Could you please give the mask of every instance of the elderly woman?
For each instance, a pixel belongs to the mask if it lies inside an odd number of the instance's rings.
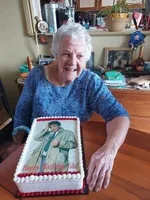
[[[13,136],[14,140],[18,145],[22,143],[24,135],[28,132],[34,118],[44,116],[76,116],[80,118],[81,122],[89,120],[93,112],[100,114],[106,122],[107,139],[104,145],[94,153],[89,164],[88,169],[87,183],[91,192],[93,190],[98,191],[102,188],[106,188],[109,184],[112,168],[118,150],[125,138],[129,127],[128,113],[114,97],[105,85],[99,76],[86,69],[86,63],[90,57],[92,48],[91,39],[84,27],[77,23],[68,23],[60,27],[53,38],[52,47],[52,51],[55,58],[56,62],[48,65],[35,67],[29,74],[26,80],[23,91],[17,105],[14,120],[14,127]]]

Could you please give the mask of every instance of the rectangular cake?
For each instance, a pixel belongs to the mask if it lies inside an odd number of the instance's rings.
[[[82,193],[84,186],[84,177],[85,177],[83,165],[83,158],[81,137],[80,130],[80,123],[79,118],[75,117],[42,117],[34,119],[31,130],[27,139],[21,156],[16,169],[14,176],[14,181],[19,189],[18,195],[23,196],[39,196],[46,195],[69,194],[75,194]]]

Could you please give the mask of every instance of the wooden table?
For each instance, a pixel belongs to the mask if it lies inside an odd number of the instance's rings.
[[[35,197],[31,198],[22,198],[20,199],[33,200],[46,200],[50,199],[61,200],[65,199],[66,200],[93,200],[97,199],[104,200],[150,200],[150,134],[130,129],[127,137],[125,142],[120,149],[116,158],[114,166],[112,173],[111,182],[109,186],[106,190],[102,190],[99,192],[91,192],[87,195],[63,196],[51,197],[53,198],[47,197],[39,198]],[[88,164],[91,156],[104,142],[106,137],[105,130],[105,124],[101,122],[87,122],[82,124],[83,132],[84,143],[86,162]],[[6,200],[4,199],[10,200],[15,199],[12,194],[5,190],[4,188],[0,187],[0,199]],[[13,188],[13,192],[15,191]]]

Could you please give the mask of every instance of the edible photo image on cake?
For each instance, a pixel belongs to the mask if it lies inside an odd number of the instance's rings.
[[[52,120],[50,121],[38,121],[36,128],[34,131],[33,136],[32,143],[29,144],[29,148],[27,148],[31,150],[26,155],[26,160],[24,165],[23,166],[22,173],[27,173],[56,172],[60,172],[79,171],[79,164],[77,156],[78,155],[77,151],[78,151],[77,147],[78,147],[76,135],[75,133],[76,129],[75,125],[76,125],[71,119],[70,122],[69,122],[65,120]]]

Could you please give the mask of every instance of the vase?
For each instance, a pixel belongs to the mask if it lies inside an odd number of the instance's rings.
[[[131,18],[124,15],[121,17],[123,18],[119,18],[119,15],[114,16],[116,15],[112,16],[114,17],[110,16],[109,16],[104,19],[106,27],[108,30],[113,32],[114,31],[122,31],[124,30],[126,26],[129,22]],[[125,13],[117,13],[119,14],[127,14]]]

